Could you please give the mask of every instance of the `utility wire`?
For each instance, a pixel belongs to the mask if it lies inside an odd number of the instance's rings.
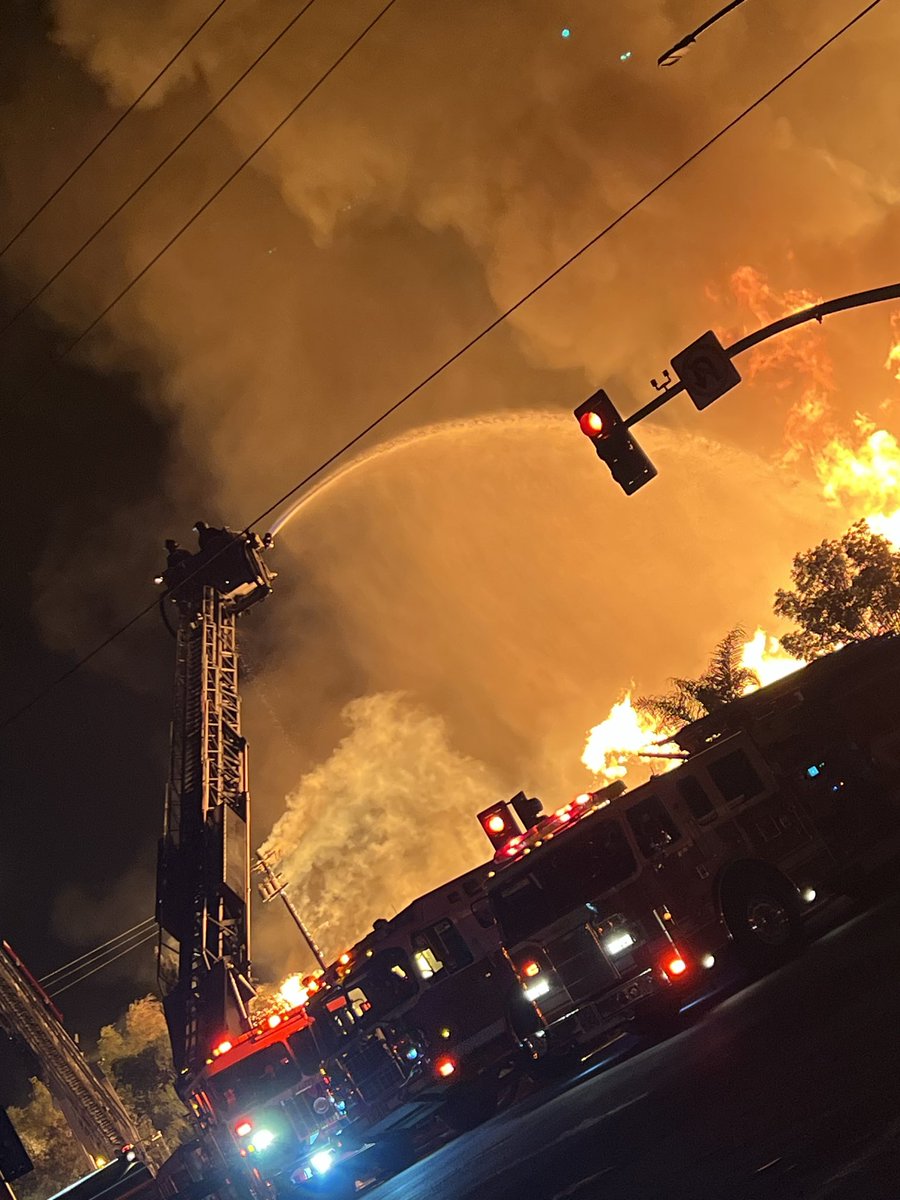
[[[54,200],[93,157],[120,125],[124,122],[187,49],[228,0],[220,0],[200,24],[133,101],[120,115],[88,152],[79,161],[69,173],[46,198],[11,238],[0,249],[0,259],[15,244]]]
[[[247,533],[307,485],[494,330],[702,155],[880,4],[881,0],[872,1],[710,138],[533,287],[383,412],[245,526],[243,532]],[[0,721],[0,733],[40,702],[61,683],[73,675],[157,606],[159,597],[151,602],[28,700]],[[143,269],[120,295],[58,357],[63,357],[96,326],[125,293],[165,252],[204,209],[200,209],[182,229]],[[340,58],[345,56],[396,1],[391,1]],[[235,172],[202,207],[207,207],[239,172]],[[289,114],[268,136],[272,137],[293,113]],[[262,142],[246,161],[250,160],[262,147]],[[339,64],[339,58],[326,75]]]
[[[142,944],[151,936],[156,937],[158,932],[155,928],[146,928],[130,938],[125,942],[119,944],[103,954],[87,961],[66,974],[61,975],[47,985],[42,985],[49,989],[58,989],[62,983],[76,982],[113,961],[119,956]]]
[[[389,0],[385,5],[338,57],[276,125],[238,165],[195,212],[103,309],[56,357],[56,362],[65,357],[92,332],[131,290],[246,168],[288,122],[310,99],[394,5],[398,0]],[[308,0],[307,8],[316,0]]]
[[[134,950],[155,941],[157,936],[156,931],[151,931],[143,940],[136,942],[120,953],[81,975],[77,978],[68,982],[61,987],[47,993],[54,999],[71,988],[81,983],[88,978]]]
[[[392,415],[516,312],[662,189],[687,169],[691,164],[719,141],[865,16],[880,4],[882,0],[872,0],[869,4],[711,137],[592,237],[551,272],[517,300],[340,448],[254,519],[247,528],[253,527],[270,515]]]
[[[94,958],[101,952],[114,944],[122,941],[131,936],[138,930],[145,931],[150,924],[155,924],[155,918],[147,918],[136,925],[101,944],[64,965],[50,972],[38,981],[43,985],[52,982],[57,976],[67,974],[84,960]]]
[[[193,126],[166,154],[143,179],[62,264],[27,301],[20,305],[0,328],[1,336],[42,297],[52,285],[110,225],[193,136],[215,113],[226,100],[289,32],[317,0],[307,0],[280,31]]]

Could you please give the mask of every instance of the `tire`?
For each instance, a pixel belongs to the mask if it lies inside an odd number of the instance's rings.
[[[773,970],[796,956],[803,946],[804,938],[799,898],[794,887],[782,876],[773,871],[747,870],[726,880],[722,894],[722,911],[738,957],[745,966],[756,973]]]
[[[491,1118],[496,1113],[499,1096],[499,1082],[495,1076],[489,1074],[470,1083],[458,1085],[447,1098],[440,1111],[440,1116],[453,1132],[460,1133],[471,1131]]]
[[[582,1054],[580,1049],[551,1051],[529,1062],[525,1068],[526,1073],[535,1084],[548,1084],[562,1081],[576,1073],[581,1066]]]
[[[659,1003],[646,1003],[635,1013],[634,1024],[635,1032],[655,1041],[662,1041],[674,1036],[685,1027],[677,997],[672,996]]]

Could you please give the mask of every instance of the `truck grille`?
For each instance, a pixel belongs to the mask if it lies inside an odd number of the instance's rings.
[[[619,980],[619,976],[598,945],[588,925],[581,925],[548,943],[546,951],[557,974],[574,1002],[579,1004],[596,997]]]
[[[386,1093],[395,1090],[403,1075],[399,1065],[384,1042],[377,1038],[372,1038],[360,1047],[352,1050],[342,1057],[343,1066],[364,1101],[371,1103]]]

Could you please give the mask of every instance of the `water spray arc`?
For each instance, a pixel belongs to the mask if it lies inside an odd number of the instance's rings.
[[[567,427],[568,423],[565,413],[553,410],[532,410],[521,412],[489,415],[433,424],[406,433],[373,448],[315,483],[309,491],[303,493],[276,517],[267,534],[273,538],[283,530],[300,510],[317,496],[357,471],[397,452],[433,440],[498,428],[525,427],[540,429]]]

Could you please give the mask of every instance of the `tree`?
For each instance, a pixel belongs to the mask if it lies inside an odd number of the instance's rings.
[[[715,646],[705,671],[698,679],[671,678],[672,690],[662,695],[638,697],[634,703],[639,711],[653,718],[665,727],[677,727],[695,720],[736,699],[752,687],[758,687],[760,682],[755,672],[742,665],[742,651],[748,637],[742,627],[736,626]]]
[[[55,1106],[51,1095],[45,1084],[38,1079],[31,1078],[31,1099],[23,1106],[9,1108],[9,1115],[34,1164],[35,1171],[16,1182],[15,1191],[20,1200],[44,1200],[92,1170],[90,1161],[72,1133],[61,1111]]]
[[[900,632],[900,554],[887,539],[873,532],[864,520],[853,524],[839,539],[825,540],[809,550],[794,557],[791,574],[794,589],[779,589],[775,595],[774,612],[795,622],[800,627],[779,639],[785,650],[797,657],[810,659],[832,651],[845,643],[860,640],[885,632]]]
[[[181,1142],[190,1139],[191,1129],[185,1108],[174,1090],[174,1072],[167,1029],[161,1004],[155,997],[148,996],[131,1003],[123,1018],[101,1030],[98,1047],[99,1063],[136,1120],[142,1136],[149,1144],[151,1139],[161,1140],[167,1154]]]

